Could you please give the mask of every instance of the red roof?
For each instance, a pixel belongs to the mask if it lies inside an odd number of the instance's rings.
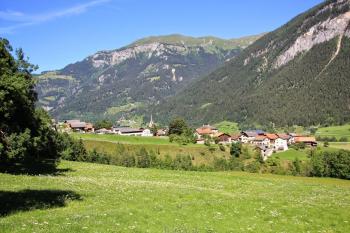
[[[316,141],[315,137],[310,137],[298,136],[300,137],[295,137],[295,141],[296,143],[300,142],[298,143],[303,142],[312,142],[316,143]]]
[[[267,138],[265,135],[259,135],[255,137],[255,141],[262,141]]]
[[[266,133],[265,135],[268,139],[273,140],[277,139],[279,137],[275,134]]]

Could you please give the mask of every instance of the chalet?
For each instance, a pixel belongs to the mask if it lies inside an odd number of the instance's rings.
[[[264,133],[264,131],[260,130],[246,130],[248,131],[243,131],[241,132],[240,141],[243,143],[252,143],[254,141],[255,137],[259,135],[263,135]]]
[[[214,137],[214,135],[218,133],[218,129],[212,126],[208,125],[204,125],[201,127],[196,129],[195,136],[198,138],[202,138],[203,136]]]
[[[296,137],[295,138],[295,143],[303,143],[307,146],[315,147],[317,146],[317,142],[315,138],[316,137],[314,137],[298,136]]]
[[[94,133],[99,134],[111,134],[112,132],[112,131],[105,128],[102,128],[94,131],[96,132]]]
[[[156,135],[157,136],[166,136],[167,133],[165,129],[158,129]]]
[[[143,129],[136,128],[124,127],[117,127],[112,129],[115,134],[129,136],[142,136],[143,130]]]
[[[275,140],[279,137],[275,134],[267,133],[265,133],[265,136],[270,140],[270,144],[272,147],[275,143]]]
[[[273,149],[265,147],[266,146],[258,146],[257,145],[256,150],[260,152],[260,154],[264,161],[273,154]]]
[[[275,151],[284,151],[288,150],[288,141],[285,139],[278,137],[279,138],[275,139],[274,143],[274,147]]]
[[[231,141],[232,143],[236,143],[240,142],[240,138],[241,134],[235,134],[231,135]]]
[[[69,122],[69,127],[73,130],[71,131],[77,132],[81,131],[85,132],[86,123],[85,122],[75,121],[70,123]]]
[[[85,128],[84,127],[85,132],[94,132],[94,128],[92,123],[86,123]]]
[[[143,129],[141,136],[146,137],[152,137],[153,135],[150,129]]]
[[[217,133],[213,136],[216,137],[219,139],[219,144],[230,144],[232,143],[231,139],[231,135],[224,133]]]
[[[252,143],[258,146],[262,146],[266,148],[270,147],[270,140],[264,135],[257,135],[254,139]]]

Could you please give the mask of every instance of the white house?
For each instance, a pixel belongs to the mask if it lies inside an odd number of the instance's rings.
[[[153,135],[150,129],[144,129],[142,132],[141,136],[148,137],[152,137]]]
[[[278,139],[275,139],[274,148],[277,152],[277,150],[284,151],[288,150],[288,141],[284,139],[280,138],[276,138]]]
[[[252,143],[259,146],[264,146],[266,148],[270,147],[270,142],[269,138],[265,137],[267,136],[262,135],[258,135],[258,137],[257,135]]]

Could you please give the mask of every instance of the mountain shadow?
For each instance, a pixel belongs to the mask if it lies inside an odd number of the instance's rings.
[[[33,190],[25,189],[27,190],[13,191],[0,191],[0,217],[4,217],[17,212],[22,211],[29,211],[37,209],[46,209],[66,206],[68,201],[78,200],[82,200],[81,196],[73,191],[65,190]]]

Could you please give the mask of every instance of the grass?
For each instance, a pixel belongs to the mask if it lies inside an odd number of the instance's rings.
[[[72,170],[59,176],[36,176],[0,174],[1,200],[1,208],[6,203],[12,203],[0,218],[0,232],[7,233],[22,232],[179,232],[348,232],[350,225],[350,181],[324,178],[309,178],[269,175],[252,174],[240,172],[191,172],[127,168],[113,166],[63,161],[60,167]]]
[[[319,128],[316,132],[316,136],[329,137],[335,137],[338,139],[342,137],[347,137],[350,142],[350,124],[346,124],[346,125],[339,126],[323,127]]]
[[[278,157],[282,160],[287,160],[292,161],[296,159],[294,158],[298,158],[300,160],[307,160],[309,159],[305,150],[296,150],[291,148],[288,150],[283,152],[275,153],[272,155],[272,159],[274,157]]]
[[[234,133],[238,133],[239,131],[238,123],[227,121],[223,121],[221,122],[220,122],[214,125],[216,127],[217,127],[220,132],[222,132],[230,134]]]
[[[178,145],[175,143],[170,143],[168,138],[166,137],[163,138],[159,137],[151,137],[131,136],[111,135],[106,134],[102,135],[94,134],[86,134],[74,133],[73,136],[77,138],[80,138],[84,140],[89,140],[104,141],[117,143],[134,144],[138,144],[147,145],[151,144],[152,145]]]
[[[213,152],[209,151],[208,147],[204,146],[180,146],[176,144],[169,145],[165,144],[166,145],[158,144],[160,145],[148,144],[123,144],[126,150],[132,154],[134,154],[144,147],[148,151],[152,151],[156,153],[157,157],[164,159],[165,155],[169,155],[170,157],[174,158],[178,155],[189,155],[193,158],[192,163],[197,166],[202,165],[212,165],[215,158],[230,158],[229,149],[228,147],[225,152],[221,151],[217,146],[215,146],[216,150]],[[112,142],[101,141],[89,140],[83,140],[84,144],[87,150],[91,151],[91,150],[95,149],[100,152],[104,152],[108,154],[113,155],[117,148],[117,144]]]
[[[329,144],[330,148],[342,149],[346,150],[350,150],[350,143],[348,142],[330,142]]]

